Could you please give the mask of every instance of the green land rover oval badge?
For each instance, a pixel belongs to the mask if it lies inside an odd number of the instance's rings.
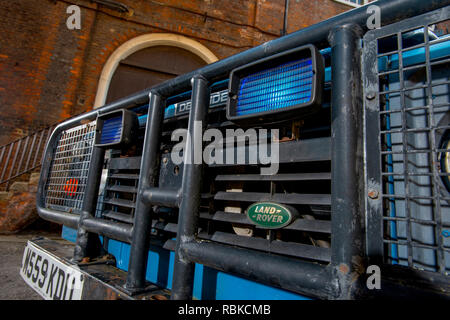
[[[284,227],[291,223],[295,215],[295,209],[293,208],[275,203],[267,202],[261,202],[250,205],[247,209],[247,216],[251,222],[263,228],[270,229],[275,229]]]

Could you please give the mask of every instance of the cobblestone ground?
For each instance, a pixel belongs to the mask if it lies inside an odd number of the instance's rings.
[[[38,236],[43,236],[52,239],[58,238],[59,234],[55,233],[39,232],[34,231],[32,232],[24,232],[20,234],[12,235],[0,235],[0,300],[42,300],[42,298],[32,289],[25,283],[19,273],[22,261],[22,257],[27,241]]]

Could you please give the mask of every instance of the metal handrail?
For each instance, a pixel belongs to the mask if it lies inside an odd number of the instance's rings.
[[[0,147],[0,186],[4,186],[8,189],[10,182],[24,174],[28,173],[41,166],[42,160],[44,154],[45,148],[50,136],[56,125],[53,125],[35,132],[22,138],[16,140]]]

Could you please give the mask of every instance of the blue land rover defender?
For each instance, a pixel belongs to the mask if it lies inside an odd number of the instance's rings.
[[[40,217],[64,225],[62,235],[66,242],[37,239],[29,241],[25,250],[21,272],[27,283],[48,299],[364,299],[383,297],[426,297],[449,298],[450,291],[450,38],[432,31],[450,18],[450,0],[380,0],[185,74],[68,120],[57,126],[47,144],[38,189],[37,206]],[[379,13],[380,25],[372,28],[368,21],[374,11]],[[271,157],[261,158],[261,150]]]

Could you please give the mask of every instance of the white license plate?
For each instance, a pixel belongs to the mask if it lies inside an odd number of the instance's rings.
[[[27,245],[24,252],[20,273],[25,282],[46,300],[81,300],[84,279],[82,272],[76,266],[71,265],[47,251],[37,246],[32,242],[28,241]]]

